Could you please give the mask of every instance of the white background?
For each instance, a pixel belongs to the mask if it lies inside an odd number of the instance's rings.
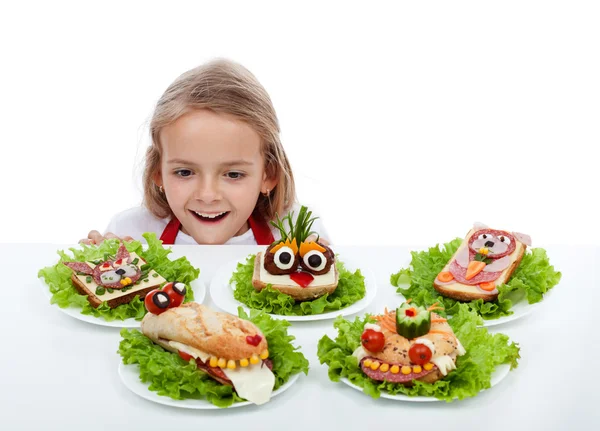
[[[179,74],[214,57],[226,57],[244,64],[257,76],[271,96],[281,123],[283,142],[296,176],[299,200],[317,208],[337,244],[430,244],[464,235],[476,219],[496,227],[530,233],[535,245],[600,243],[598,224],[598,148],[600,132],[600,7],[592,2],[520,2],[430,2],[350,4],[301,1],[295,4],[244,2],[88,2],[5,5],[0,8],[0,158],[0,240],[4,242],[75,242],[91,229],[103,230],[113,214],[140,203],[141,161],[148,142],[147,124],[158,97]]]

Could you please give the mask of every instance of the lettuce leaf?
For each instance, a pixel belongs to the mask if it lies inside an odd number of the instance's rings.
[[[139,364],[140,378],[141,382],[150,382],[149,390],[156,391],[158,395],[170,397],[174,399],[204,399],[219,407],[225,407],[244,400],[236,394],[232,387],[221,384],[203,372],[197,370],[196,363],[192,360],[185,362],[178,354],[167,351],[155,344],[138,330],[123,329],[121,333],[122,339],[120,343],[118,353],[122,356],[124,364]],[[248,316],[240,306],[238,312],[239,316],[256,324],[264,334],[268,342],[269,356],[273,363],[273,372],[276,378],[274,389],[278,388],[287,382],[292,375],[301,372],[308,374],[309,362],[299,350],[299,347],[294,347],[291,342],[296,338],[287,333],[289,322],[272,318],[264,312],[252,310]]]
[[[38,277],[43,277],[52,294],[51,304],[57,304],[60,308],[74,307],[82,309],[81,314],[94,316],[109,321],[133,318],[140,321],[146,313],[144,302],[137,296],[127,304],[123,304],[111,310],[105,301],[97,308],[92,307],[88,301],[86,295],[82,295],[76,290],[71,281],[72,270],[65,266],[62,262],[73,261],[89,261],[103,259],[108,254],[113,255],[117,252],[119,245],[118,239],[107,240],[97,246],[82,245],[82,249],[70,248],[73,258],[63,251],[58,251],[59,261],[55,265],[43,268],[38,273]],[[163,247],[161,242],[154,233],[146,233],[142,236],[147,240],[148,247],[144,252],[141,242],[137,241],[125,242],[125,246],[130,253],[134,252],[146,260],[154,270],[167,280],[176,280],[187,284],[199,277],[199,269],[193,267],[186,258],[182,257],[172,261],[167,257],[171,250]],[[192,289],[187,289],[185,302],[194,301]]]
[[[250,255],[244,263],[238,263],[237,267],[230,280],[230,284],[235,284],[234,298],[252,309],[263,310],[270,314],[287,315],[313,315],[342,309],[364,298],[366,291],[363,274],[358,269],[353,273],[347,270],[342,262],[336,259],[336,266],[339,274],[338,285],[335,291],[331,294],[326,294],[312,301],[297,302],[290,296],[280,292],[268,286],[259,292],[252,287],[252,280],[256,255]]]
[[[409,387],[396,383],[375,381],[362,372],[356,358],[352,354],[356,348],[360,346],[360,338],[365,324],[373,319],[368,315],[363,318],[357,317],[353,322],[345,320],[340,315],[334,322],[334,326],[339,332],[334,341],[325,335],[319,341],[317,354],[321,364],[325,363],[329,366],[328,374],[330,379],[336,382],[344,377],[354,384],[363,388],[363,392],[375,398],[380,397],[382,390],[391,394],[402,394],[410,396],[430,396],[449,402],[474,396],[482,390],[491,387],[491,375],[498,364],[510,364],[511,369],[517,368],[520,348],[504,334],[490,334],[485,327],[478,327],[482,319],[464,304],[458,304],[456,313],[447,321],[466,350],[466,354],[457,358],[457,369],[451,372],[444,378],[432,384],[415,381],[413,386]]]
[[[498,287],[499,294],[497,301],[485,302],[481,299],[466,303],[471,310],[476,312],[488,321],[513,314],[511,310],[513,304],[525,298],[531,304],[541,301],[545,293],[558,284],[561,278],[561,273],[555,270],[549,261],[546,251],[541,248],[533,248],[528,250],[524,255],[520,264],[513,274],[509,282]],[[409,268],[402,269],[397,273],[390,276],[391,285],[398,287],[397,292],[402,294],[406,298],[410,298],[418,305],[430,305],[438,301],[446,309],[439,314],[446,315],[455,314],[458,310],[460,302],[443,296],[433,288],[433,283],[438,274],[448,262],[462,243],[462,239],[458,238],[450,242],[430,248],[426,251],[416,252],[411,252],[412,258]]]

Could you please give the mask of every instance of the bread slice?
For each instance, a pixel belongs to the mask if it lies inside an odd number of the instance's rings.
[[[253,286],[258,292],[269,285],[274,289],[290,296],[296,301],[305,301],[317,299],[327,293],[331,295],[337,288],[339,275],[335,263],[332,265],[329,273],[321,276],[315,276],[315,280],[307,287],[303,287],[296,285],[290,280],[289,275],[272,275],[265,272],[263,268],[263,254],[261,251],[256,255],[252,283]],[[331,280],[325,284],[319,282],[324,279]],[[266,273],[271,280],[266,280],[263,278]],[[278,277],[282,281],[279,283],[275,281]]]
[[[433,287],[444,296],[461,301],[469,301],[481,299],[487,302],[496,300],[498,296],[498,292],[497,288],[489,292],[484,291],[479,288],[477,284],[471,285],[460,282],[455,279],[450,282],[446,283],[440,281],[438,276],[434,281]],[[515,242],[515,250],[507,256],[510,258],[510,263],[493,282],[495,286],[499,286],[509,281],[514,271],[520,263],[525,252],[527,245],[520,241],[516,236],[512,238]],[[461,252],[465,253],[464,249],[469,247],[469,241],[474,234],[483,231],[481,229],[472,228],[467,234],[465,238],[455,253],[442,270],[441,272],[445,272],[450,271],[451,264]]]
[[[146,279],[140,279],[138,284],[131,285],[131,288],[124,292],[119,289],[114,289],[112,293],[106,290],[104,294],[99,296],[95,293],[98,286],[91,276],[81,275],[75,272],[71,275],[71,279],[76,290],[82,295],[86,295],[89,303],[95,308],[99,307],[105,300],[110,308],[114,308],[120,305],[128,303],[138,294],[143,300],[147,293],[154,289],[158,288],[167,280],[151,269],[147,275]],[[131,259],[139,258],[141,262],[146,262],[135,253],[131,253]],[[87,264],[92,268],[95,266],[92,262]]]

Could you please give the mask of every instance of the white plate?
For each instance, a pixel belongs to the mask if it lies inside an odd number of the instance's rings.
[[[489,320],[483,319],[483,327],[490,327],[507,323],[523,317],[527,315],[533,311],[539,306],[541,302],[529,304],[526,298],[522,298],[520,301],[514,302],[510,310],[513,314],[506,316],[501,317],[497,319]],[[398,293],[398,295],[402,298],[403,302],[406,299],[402,294]],[[544,296],[544,300],[546,299],[550,292],[547,292]]]
[[[418,396],[409,396],[401,394],[393,395],[383,391],[381,391],[381,397],[384,398],[400,401],[417,402],[424,402],[445,401],[434,397]],[[491,377],[491,388],[497,384],[507,376],[510,370],[510,364],[502,364],[497,366]],[[340,381],[357,390],[362,392],[363,388],[352,383],[346,378],[342,378]]]
[[[330,319],[336,318],[338,316],[345,316],[359,312],[368,306],[376,296],[377,290],[376,280],[370,270],[358,267],[348,260],[341,258],[340,261],[344,263],[346,269],[352,272],[360,268],[361,272],[364,277],[365,287],[366,292],[364,297],[355,303],[345,308],[316,315],[294,316],[290,316],[275,314],[269,314],[273,317],[290,321],[312,321]],[[236,269],[238,263],[245,263],[246,258],[238,260],[231,261],[221,266],[217,271],[213,277],[210,284],[210,291],[211,297],[216,306],[222,310],[237,315],[238,306],[242,306],[248,312],[249,308],[244,304],[236,300],[233,295],[234,287],[228,283]]]
[[[155,392],[148,389],[149,383],[145,383],[141,382],[139,374],[139,367],[135,364],[126,365],[121,362],[119,362],[118,372],[122,382],[127,388],[137,395],[147,400],[157,403],[170,406],[189,409],[223,409],[205,400],[192,399],[182,400],[173,399],[167,396],[160,396]],[[275,397],[288,389],[300,377],[300,372],[290,376],[288,381],[271,394],[271,398]],[[254,404],[248,401],[233,403],[229,408],[235,408]]]
[[[87,315],[81,314],[81,308],[75,307],[61,308],[55,304],[51,305],[64,313],[74,318],[85,322],[103,326],[123,328],[139,328],[141,323],[133,318],[129,318],[124,320],[119,320],[107,321],[101,318],[96,317],[92,315]],[[198,279],[196,279],[190,283],[192,290],[194,293],[194,302],[202,303],[206,295],[206,287],[204,283]],[[49,287],[45,282],[44,278],[40,277],[42,288],[42,290],[48,299],[52,299],[52,294],[49,289]]]

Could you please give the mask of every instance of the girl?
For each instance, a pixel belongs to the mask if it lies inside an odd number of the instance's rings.
[[[150,124],[151,144],[146,153],[146,163],[143,177],[144,195],[143,206],[129,209],[113,217],[104,235],[92,230],[83,243],[99,243],[107,238],[142,239],[143,232],[155,232],[165,244],[271,244],[279,235],[269,223],[277,214],[282,216],[292,209],[296,215],[300,206],[294,205],[295,191],[293,174],[279,138],[279,125],[271,100],[263,87],[249,71],[240,65],[227,60],[218,60],[188,71],[169,86],[158,102]],[[317,219],[312,228],[324,237],[322,225]]]

